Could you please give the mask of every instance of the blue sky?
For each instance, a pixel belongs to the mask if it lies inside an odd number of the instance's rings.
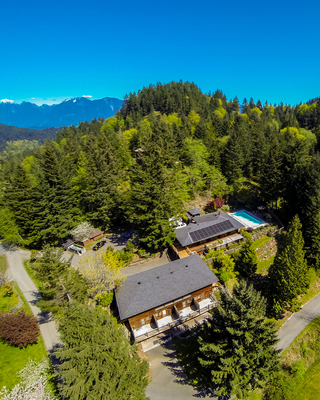
[[[40,103],[58,101],[68,98],[86,95],[93,98],[112,97],[123,98],[126,93],[137,91],[144,86],[176,80],[193,81],[206,93],[220,88],[229,99],[237,95],[241,103],[244,97],[264,102],[296,104],[320,95],[320,76],[319,72],[320,54],[319,48],[320,26],[319,22],[320,4],[319,0],[291,1],[286,0],[252,1],[198,1],[180,0],[144,1],[140,0],[128,1],[93,0],[89,1],[62,0],[10,0],[0,4],[1,25],[0,57],[0,99],[8,99],[16,101],[26,100]]]

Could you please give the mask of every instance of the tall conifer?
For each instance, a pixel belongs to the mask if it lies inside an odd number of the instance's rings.
[[[219,395],[225,395],[236,394],[240,399],[246,396],[249,391],[261,386],[270,380],[273,375],[278,369],[278,353],[274,346],[277,341],[275,325],[271,322],[267,322],[265,316],[266,304],[260,293],[254,290],[252,286],[248,286],[242,281],[234,287],[232,299],[225,292],[221,292],[221,298],[219,306],[213,309],[211,318],[200,335],[199,341],[200,347],[200,362],[206,372],[207,384],[214,388]]]
[[[76,303],[66,309],[64,316],[60,321],[59,328],[64,347],[56,352],[56,356],[60,359],[61,363],[59,367],[62,384],[60,388],[62,396],[70,400],[125,400],[129,399],[136,400],[146,400],[144,392],[148,383],[147,374],[148,367],[146,361],[142,361],[138,355],[135,347],[131,346],[125,337],[122,328],[117,324],[116,320],[107,313]]]
[[[289,225],[286,233],[285,233],[281,244],[278,248],[276,256],[273,264],[270,268],[268,273],[270,289],[270,293],[273,297],[275,302],[279,302],[279,304],[285,306],[290,305],[297,296],[303,293],[307,290],[309,284],[308,277],[308,269],[307,262],[305,258],[304,241],[301,230],[301,224],[298,216],[295,216]]]

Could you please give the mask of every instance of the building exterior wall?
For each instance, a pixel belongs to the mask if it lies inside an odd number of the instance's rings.
[[[86,246],[90,244],[96,240],[102,238],[103,236],[102,232],[101,234],[98,235],[92,238],[84,240],[83,242],[79,242],[84,246]]]
[[[213,286],[217,286],[219,282],[208,286],[190,294],[178,299],[172,301],[156,308],[151,309],[147,311],[132,317],[128,319],[130,325],[132,329],[136,329],[146,324],[150,324],[154,315],[157,320],[171,315],[174,307],[179,311],[185,308],[190,307],[194,298],[199,302],[204,299],[208,298],[212,292]]]

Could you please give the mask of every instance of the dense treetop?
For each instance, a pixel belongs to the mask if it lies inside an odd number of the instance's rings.
[[[111,118],[80,123],[78,127],[71,126],[58,133],[54,141],[48,140],[43,146],[23,144],[16,146],[11,144],[0,157],[0,234],[6,239],[33,247],[47,243],[56,244],[83,220],[105,230],[114,227],[124,226],[136,229],[144,246],[153,250],[170,245],[174,237],[167,218],[183,213],[187,202],[203,194],[213,197],[224,197],[230,202],[239,202],[250,207],[259,199],[280,206],[281,217],[286,224],[296,213],[300,217],[308,257],[314,256],[311,250],[318,247],[310,231],[315,222],[310,216],[318,213],[319,183],[319,170],[318,144],[320,129],[320,100],[296,106],[264,104],[245,99],[240,106],[237,98],[230,100],[219,90],[212,94],[205,94],[193,83],[180,81],[150,86],[127,96],[121,111]],[[308,199],[303,195],[308,190]]]

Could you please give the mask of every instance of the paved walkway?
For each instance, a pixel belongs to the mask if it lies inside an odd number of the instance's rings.
[[[284,351],[293,341],[312,320],[320,316],[320,293],[312,298],[308,303],[303,306],[302,310],[297,313],[293,314],[279,330],[278,333],[279,341],[276,347]]]
[[[51,353],[55,345],[59,344],[59,338],[56,326],[50,314],[42,312],[35,304],[39,299],[40,295],[35,285],[27,273],[23,265],[23,260],[28,259],[30,254],[29,252],[17,249],[7,250],[0,243],[0,254],[6,254],[8,262],[8,273],[9,277],[16,282],[29,304],[33,314],[37,317],[39,323],[42,336],[46,347],[49,353]]]

